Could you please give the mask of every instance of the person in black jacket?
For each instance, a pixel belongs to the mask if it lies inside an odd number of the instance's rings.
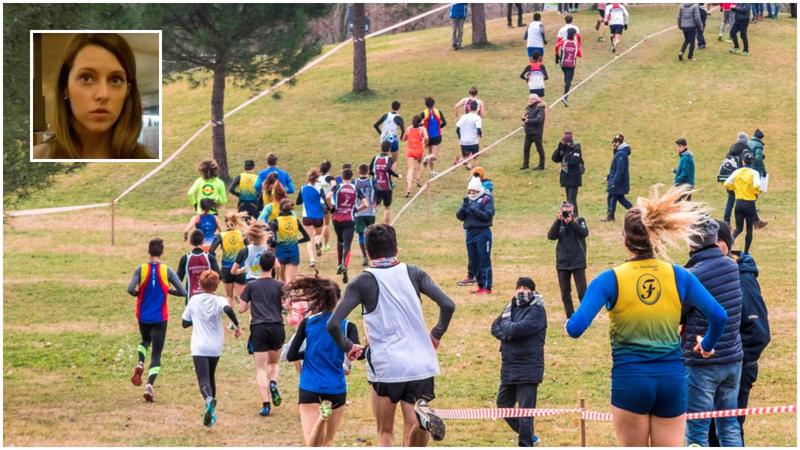
[[[750,11],[750,5],[746,3],[740,3],[730,9],[734,15],[734,23],[730,31],[730,36],[734,44],[734,48],[730,50],[731,53],[749,56],[749,48],[747,34],[747,29],[749,25]],[[743,47],[742,51],[739,50],[739,43],[736,35],[738,31],[742,39]]]
[[[501,382],[497,398],[497,407],[504,408],[517,406],[521,408],[536,408],[537,389],[543,379],[544,365],[544,350],[547,322],[543,299],[535,289],[535,284],[531,278],[521,276],[516,283],[516,294],[501,314],[493,321],[491,329],[492,335],[500,341],[501,364]],[[505,419],[509,425],[518,435],[518,443],[520,447],[531,447],[539,444],[539,438],[533,432],[533,417]]]
[[[739,392],[737,400],[737,408],[747,408],[751,389],[758,377],[759,368],[758,361],[763,351],[771,340],[767,308],[761,293],[761,289],[757,278],[759,273],[756,263],[750,254],[740,254],[736,253],[741,285],[742,297],[742,318],[739,330],[743,349],[742,373],[739,385]],[[733,244],[733,238],[729,225],[720,222],[717,244],[725,255],[731,256],[730,248]],[[709,431],[709,446],[720,446],[713,421]],[[742,446],[746,445],[743,427],[746,417],[741,415],[738,419],[741,429]]]
[[[578,189],[582,184],[582,175],[584,171],[584,163],[580,144],[573,139],[572,132],[566,131],[563,136],[552,156],[552,161],[561,164],[560,181],[560,185],[565,188],[566,196],[566,201],[570,202],[574,207],[575,215],[578,215],[578,205],[577,201]]]
[[[624,208],[629,209],[633,206],[631,202],[624,197],[630,190],[629,159],[632,150],[629,145],[624,142],[624,136],[621,134],[616,134],[612,142],[614,152],[610,169],[606,178],[608,195],[607,200],[608,207],[606,218],[600,220],[604,222],[613,222],[615,218],[616,203],[620,203]]]
[[[557,240],[556,251],[556,266],[562,301],[564,305],[566,317],[570,318],[574,311],[571,295],[571,279],[574,279],[579,301],[583,299],[587,287],[585,271],[587,265],[586,260],[586,244],[585,239],[589,233],[585,220],[581,217],[575,217],[573,204],[567,202],[563,202],[555,221],[548,232],[548,240]]]
[[[525,137],[523,149],[523,164],[520,168],[521,171],[529,168],[530,150],[532,144],[535,143],[539,159],[539,163],[533,170],[544,170],[544,148],[542,143],[546,104],[539,99],[537,94],[530,94],[526,110],[522,117],[522,121],[524,125]]]

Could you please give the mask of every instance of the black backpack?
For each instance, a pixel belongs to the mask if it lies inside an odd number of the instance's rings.
[[[729,176],[742,165],[740,159],[735,157],[736,156],[728,155],[722,162],[720,166],[718,176],[717,174],[717,179],[720,183],[726,181]]]

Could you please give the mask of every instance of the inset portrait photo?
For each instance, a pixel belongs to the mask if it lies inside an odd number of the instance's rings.
[[[148,162],[161,161],[161,31],[88,31],[31,31],[31,162],[38,162]]]

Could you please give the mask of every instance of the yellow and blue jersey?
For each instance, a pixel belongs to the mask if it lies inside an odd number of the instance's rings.
[[[276,238],[276,246],[284,246],[297,245],[300,238],[303,238],[299,228],[300,225],[294,213],[292,211],[291,215],[279,215],[272,223]]]
[[[239,201],[244,202],[256,202],[258,198],[258,193],[255,187],[257,176],[256,174],[244,172],[239,175],[239,184],[238,188],[239,192]]]
[[[240,251],[245,248],[245,244],[241,230],[235,229],[220,233],[220,237],[222,252],[222,268],[231,268],[235,262]]]

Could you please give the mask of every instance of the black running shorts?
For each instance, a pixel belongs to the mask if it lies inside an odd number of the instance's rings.
[[[440,145],[442,141],[442,136],[438,136],[436,137],[429,137],[428,144],[428,146]]]
[[[231,272],[231,268],[222,268],[220,276],[222,282],[227,284],[234,283],[244,285],[247,283],[246,276],[244,273],[239,275],[233,275]]]
[[[338,394],[323,394],[299,389],[298,400],[298,404],[318,404],[325,400],[329,400],[332,404],[332,409],[337,409],[343,406],[345,407],[347,394],[346,393]]]
[[[370,382],[371,386],[378,396],[385,397],[389,397],[392,403],[396,403],[400,401],[413,404],[419,399],[424,399],[429,402],[435,398],[434,389],[434,377],[425,379],[405,382],[392,383]]]
[[[276,351],[281,350],[286,339],[284,325],[276,323],[264,323],[249,326],[252,337],[254,350],[255,352]]]
[[[380,205],[382,204],[386,207],[390,207],[392,203],[392,190],[374,190],[374,194],[376,205]]]

